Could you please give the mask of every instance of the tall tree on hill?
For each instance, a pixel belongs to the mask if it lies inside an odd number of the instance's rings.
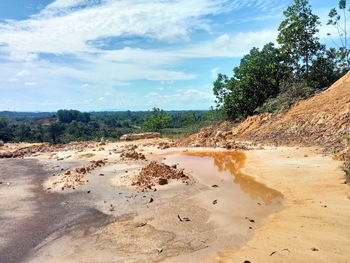
[[[274,97],[280,92],[280,83],[291,77],[291,69],[286,62],[288,60],[288,56],[275,47],[273,43],[267,43],[262,49],[254,48],[250,50],[249,54],[245,55],[242,59],[239,66],[233,69],[234,76],[230,78],[220,73],[214,83],[213,91],[216,98],[217,107],[223,110],[229,119],[234,119],[253,114],[256,108],[260,106],[269,98]]]
[[[329,13],[329,20],[327,25],[331,25],[336,28],[339,39],[339,41],[335,41],[332,37],[333,42],[338,49],[338,55],[341,61],[339,66],[344,70],[350,70],[350,50],[348,40],[348,13],[350,9],[347,9],[347,0],[339,0],[338,4],[338,8],[332,8]],[[329,36],[332,36],[332,33],[328,33]]]
[[[319,32],[318,27],[320,24],[318,16],[312,13],[311,7],[309,4],[308,0],[294,0],[294,4],[288,7],[286,11],[283,12],[285,19],[279,26],[279,34],[277,40],[281,47],[282,51],[286,52],[290,56],[291,60],[290,62],[293,67],[296,77],[303,79],[307,79],[309,74],[309,69],[312,58],[323,48],[315,34]]]

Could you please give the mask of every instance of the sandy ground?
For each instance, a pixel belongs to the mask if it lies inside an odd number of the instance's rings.
[[[278,147],[247,151],[247,158],[245,167],[235,180],[240,189],[250,194],[258,206],[254,208],[253,203],[234,208],[223,216],[216,216],[228,211],[222,208],[220,201],[226,199],[217,192],[224,189],[213,189],[203,181],[190,185],[174,182],[168,185],[156,187],[158,191],[140,192],[129,186],[141,167],[153,160],[162,161],[169,155],[187,151],[208,152],[217,152],[223,149],[188,148],[171,148],[162,150],[153,144],[163,140],[142,140],[137,142],[121,143],[111,143],[101,146],[94,145],[83,150],[77,151],[73,149],[55,153],[43,153],[34,157],[53,169],[55,176],[50,175],[42,183],[44,194],[63,196],[77,195],[77,208],[90,207],[114,219],[114,221],[97,228],[83,228],[71,229],[53,238],[49,232],[44,242],[36,246],[24,262],[46,262],[197,262],[349,262],[350,252],[350,194],[349,187],[343,184],[344,175],[340,168],[341,163],[319,154],[315,149]],[[83,176],[82,184],[73,188],[60,189],[68,182],[61,182],[65,171],[57,172],[65,163],[77,162],[76,167],[82,167],[94,160],[104,160],[106,164]],[[145,154],[147,160],[123,160],[120,155],[124,148],[133,144],[140,146],[136,151]],[[260,203],[277,194],[283,193],[283,209],[261,210]],[[32,186],[27,186],[23,199],[33,201]],[[177,214],[191,218],[190,222],[179,222]],[[219,206],[214,210],[211,201],[219,195]],[[0,210],[6,203],[10,205],[7,198],[0,200]],[[22,222],[29,212],[24,215],[18,212],[11,216],[19,216]],[[245,215],[257,220],[253,225],[246,220]],[[4,237],[0,242],[0,247],[7,243]],[[23,188],[23,181],[15,192]],[[26,205],[18,201],[19,207]],[[233,196],[226,201],[237,198]],[[271,189],[265,192],[260,189]],[[9,194],[9,198],[17,198]],[[231,229],[236,229],[235,235]],[[261,199],[261,192],[265,193]],[[237,226],[232,228],[228,224]],[[141,223],[146,225],[138,227]]]
[[[264,225],[256,231],[252,239],[245,245],[239,248],[227,249],[215,257],[215,262],[242,262],[246,260],[252,262],[337,262],[341,263],[349,262],[350,256],[350,191],[349,186],[344,184],[344,173],[340,170],[341,163],[315,153],[315,150],[308,148],[287,148],[279,147],[247,152],[248,162],[244,172],[254,176],[258,181],[282,192],[285,197],[283,210],[270,216]]]

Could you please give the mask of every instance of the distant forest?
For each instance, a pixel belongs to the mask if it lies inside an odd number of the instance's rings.
[[[166,112],[155,107],[152,111],[139,111],[135,112],[129,111],[107,112],[81,112],[77,110],[60,110],[56,112],[12,112],[6,111],[0,112],[0,140],[7,142],[39,142],[62,143],[68,143],[74,141],[85,141],[90,140],[97,141],[103,138],[111,140],[118,140],[121,135],[128,133],[135,133],[149,131],[157,131],[168,137],[176,137],[185,136],[198,131],[201,127],[212,124],[220,120],[220,113],[214,110],[206,111],[170,111]]]

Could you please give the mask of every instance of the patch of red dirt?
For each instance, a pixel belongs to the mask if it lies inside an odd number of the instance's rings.
[[[153,187],[157,185],[163,185],[168,184],[170,180],[179,180],[187,184],[191,182],[191,178],[185,174],[184,174],[183,170],[176,169],[176,166],[170,166],[160,163],[155,162],[151,162],[151,163],[142,169],[140,173],[136,178],[132,185],[137,186],[143,190],[149,190]]]

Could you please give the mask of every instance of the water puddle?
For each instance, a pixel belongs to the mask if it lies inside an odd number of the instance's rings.
[[[168,156],[164,162],[169,165],[177,164],[179,168],[185,169],[185,172],[189,173],[200,183],[209,187],[209,191],[204,191],[195,196],[199,203],[211,212],[210,221],[221,227],[222,232],[226,234],[246,235],[248,231],[255,228],[270,214],[281,209],[281,201],[283,197],[281,193],[262,184],[256,181],[251,177],[241,172],[246,160],[246,155],[242,152],[188,152]]]

